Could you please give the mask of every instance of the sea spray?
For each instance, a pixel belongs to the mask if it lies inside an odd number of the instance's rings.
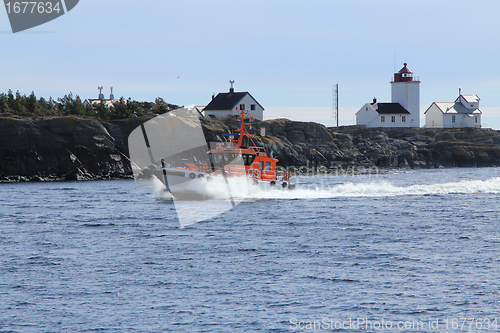
[[[486,193],[500,193],[500,177],[494,177],[484,180],[465,180],[454,182],[423,184],[411,184],[398,186],[389,180],[364,180],[360,182],[351,181],[339,182],[338,177],[329,176],[325,177],[297,177],[297,188],[293,190],[284,189],[279,186],[273,187],[264,182],[256,185],[249,179],[242,177],[229,177],[227,185],[222,177],[213,177],[202,182],[203,186],[195,186],[190,190],[197,191],[205,199],[184,201],[171,197],[159,180],[152,180],[154,196],[160,201],[173,200],[179,223],[183,227],[218,216],[230,210],[238,211],[238,204],[242,202],[250,202],[262,200],[309,200],[352,197],[380,197],[415,196]],[[228,194],[227,187],[230,186],[231,198]],[[236,207],[231,206],[233,201]]]
[[[416,195],[432,195],[478,193],[500,193],[500,176],[485,180],[465,180],[458,182],[441,183],[421,185],[397,186],[388,181],[349,182],[337,183],[335,177],[321,177],[326,181],[319,185],[311,182],[307,184],[299,183],[294,191],[277,187],[272,187],[268,184],[254,185],[248,180],[243,178],[230,178],[232,194],[237,202],[260,199],[314,199],[355,196],[364,196],[368,197],[379,196]],[[215,176],[209,186],[197,189],[211,201],[224,200],[229,199],[225,190],[226,183]],[[158,199],[165,199],[165,192],[161,189],[162,183],[157,180],[157,187],[154,192]],[[317,177],[306,177],[312,179]]]

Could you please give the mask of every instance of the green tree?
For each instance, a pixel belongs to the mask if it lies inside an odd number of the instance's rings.
[[[10,110],[11,109],[13,109],[15,105],[15,99],[13,93],[11,89],[9,89],[7,97],[8,97],[8,102]]]
[[[14,106],[13,110],[15,113],[16,114],[22,116],[26,116],[28,115],[27,111],[25,107],[26,101],[26,96],[20,94],[19,90],[17,90],[15,96]]]
[[[84,114],[86,117],[95,118],[96,118],[96,112],[90,103],[88,103],[88,104],[84,106]]]
[[[8,113],[9,108],[8,107],[8,99],[7,95],[2,93],[1,95],[0,93],[0,113]]]
[[[38,103],[37,103],[40,110],[40,115],[49,115],[51,110],[50,109],[48,102],[42,97],[38,100]]]
[[[130,97],[127,101],[127,106],[130,112],[131,116],[135,117],[139,117],[144,116],[144,112],[143,111],[140,107],[138,102],[136,101],[131,100],[131,98]]]
[[[49,109],[56,110],[56,105],[53,99],[51,98],[53,97],[49,97],[48,104],[47,102]]]
[[[74,100],[73,101],[73,105],[72,103],[70,114],[82,116],[85,115],[85,107],[79,95],[78,94]]]
[[[130,118],[132,117],[132,113],[129,108],[123,97],[121,97],[119,101],[114,103],[111,109],[112,118],[115,119],[125,119]]]
[[[80,98],[77,94],[76,98],[73,98],[73,94],[71,92],[62,98],[58,99],[57,107],[60,114],[65,115],[76,115],[83,116],[85,113],[85,108]]]
[[[32,116],[35,115],[37,106],[37,100],[33,90],[32,92],[28,98],[26,98],[26,100],[25,104],[28,111]]]
[[[165,102],[163,98],[159,97],[155,99],[156,113],[159,114],[163,114],[168,112],[171,111],[169,104]]]
[[[99,101],[99,102],[92,105],[96,113],[98,118],[102,120],[110,120],[111,113],[109,109],[103,100]]]
[[[141,102],[133,100],[129,97],[126,101],[123,97],[109,108],[104,100],[97,103],[84,105],[80,96],[76,95],[76,98],[71,92],[63,97],[55,100],[50,96],[48,100],[42,97],[38,101],[33,90],[29,96],[21,95],[18,89],[15,94],[10,88],[7,94],[0,93],[0,112],[29,117],[38,116],[60,116],[73,115],[87,117],[104,120],[119,119],[123,119],[146,116],[151,117],[168,112],[179,107],[176,105],[170,104],[160,97],[156,98],[154,103],[146,101]]]
[[[70,93],[66,95],[62,98],[58,98],[56,105],[58,111],[60,115],[69,115],[72,107],[73,101],[73,96],[71,92]]]

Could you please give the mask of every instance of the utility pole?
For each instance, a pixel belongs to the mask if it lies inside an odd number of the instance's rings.
[[[339,109],[338,90],[338,84],[337,84],[333,86],[333,119],[336,119],[336,126],[339,127]]]

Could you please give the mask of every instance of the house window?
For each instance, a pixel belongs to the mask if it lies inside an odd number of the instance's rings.
[[[381,116],[380,120],[381,118],[381,122],[385,122],[385,116]]]
[[[478,123],[478,119],[479,118],[475,117],[475,123]]]
[[[256,110],[256,105],[255,104],[251,104],[251,110]]]
[[[391,121],[393,124],[396,120],[396,116],[391,116]]]
[[[455,123],[456,121],[456,116],[454,115],[452,115],[452,123]]]
[[[240,110],[245,110],[245,104],[240,104]]]
[[[406,122],[406,116],[402,116],[402,122]]]

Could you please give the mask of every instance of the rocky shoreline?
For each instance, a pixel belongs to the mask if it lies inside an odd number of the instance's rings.
[[[266,138],[256,137],[257,144],[262,144],[280,160],[279,167],[299,174],[349,172],[358,173],[370,170],[415,169],[461,167],[500,167],[500,131],[489,129],[474,129],[468,128],[450,129],[398,128],[367,128],[363,126],[348,126],[329,128],[317,123],[289,121],[284,118],[254,123],[255,130],[266,127]],[[132,171],[128,156],[127,140],[129,133],[148,118],[140,118],[103,122],[95,120],[70,117],[59,117],[44,119],[35,119],[8,116],[0,117],[0,182],[31,181],[63,181],[132,178]],[[224,122],[202,119],[205,135],[210,140],[221,140],[223,134],[238,128],[237,120],[230,119]]]
[[[120,135],[120,126],[93,120],[70,117],[60,117],[35,120],[19,117],[0,117],[0,182],[27,181],[57,181],[94,180],[120,178],[132,178],[132,171]],[[138,120],[137,125],[145,120]]]

